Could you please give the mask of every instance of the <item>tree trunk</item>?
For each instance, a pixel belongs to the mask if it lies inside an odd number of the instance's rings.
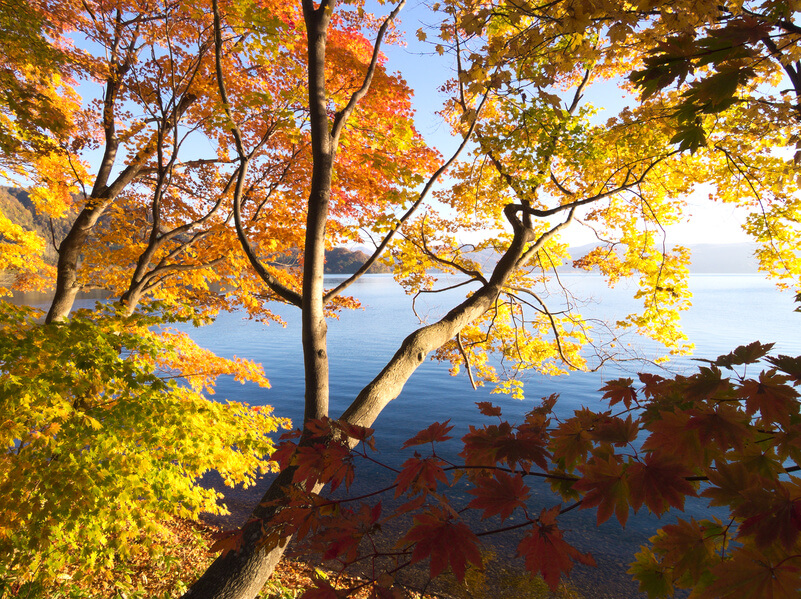
[[[77,295],[81,288],[77,275],[77,270],[80,254],[88,237],[100,216],[111,201],[107,200],[91,203],[81,211],[69,232],[58,248],[57,278],[55,294],[46,318],[45,323],[61,321],[69,315]]]

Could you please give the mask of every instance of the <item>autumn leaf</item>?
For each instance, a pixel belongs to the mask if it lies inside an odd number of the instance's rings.
[[[486,416],[501,416],[501,408],[493,405],[491,402],[476,402],[477,407],[478,406],[480,413]]]
[[[403,546],[413,545],[412,564],[430,557],[430,574],[432,578],[438,576],[449,564],[455,577],[461,582],[464,578],[467,564],[471,563],[480,568],[482,567],[482,559],[478,548],[479,540],[464,522],[457,521],[446,511],[436,508],[414,517],[412,527],[398,543]]]
[[[631,575],[633,579],[639,581],[639,591],[647,593],[649,598],[664,597],[673,594],[674,589],[671,575],[672,569],[670,565],[661,564],[649,547],[643,547],[635,556],[635,561],[631,564],[627,573]]]
[[[741,410],[731,404],[721,403],[710,409],[694,409],[687,411],[691,416],[687,423],[687,428],[697,430],[701,444],[706,447],[713,440],[721,452],[725,452],[732,448],[738,451],[742,450],[744,442],[750,437],[749,419]]]
[[[560,424],[556,430],[551,433],[550,449],[553,453],[554,460],[563,463],[566,469],[572,469],[576,464],[585,459],[589,451],[594,447],[589,430],[595,423],[595,415],[589,423],[585,418],[574,417]]]
[[[626,408],[629,409],[633,403],[637,403],[637,394],[632,384],[633,380],[629,378],[623,378],[610,381],[599,390],[604,391],[603,398],[609,400],[610,407],[622,401]]]
[[[632,419],[631,414],[624,420],[618,417],[604,416],[599,417],[593,428],[589,431],[589,435],[593,440],[604,443],[609,443],[621,447],[633,442],[637,438],[638,430],[638,426]]]
[[[448,426],[449,420],[442,423],[434,423],[422,431],[418,432],[415,436],[408,440],[402,445],[402,449],[422,444],[438,442],[443,442],[452,438],[446,434],[453,429],[453,426]]]
[[[585,465],[580,465],[579,469],[582,473],[582,478],[573,485],[574,489],[584,494],[581,505],[581,509],[589,509],[597,506],[597,521],[599,525],[615,514],[621,525],[625,526],[629,512],[629,487],[625,473],[625,466],[613,455],[605,459],[596,457],[591,458]]]
[[[674,462],[669,456],[650,454],[645,457],[644,462],[636,461],[628,465],[627,472],[631,507],[636,511],[644,503],[653,514],[661,515],[671,507],[683,510],[686,496],[696,496],[695,487],[685,479],[693,474],[683,466]]]
[[[225,556],[228,552],[232,551],[236,552],[241,548],[244,542],[244,530],[240,528],[238,529],[222,531],[213,533],[212,536],[214,543],[210,546],[208,552],[213,553],[222,552],[220,556]]]
[[[300,599],[342,599],[347,596],[347,593],[343,591],[338,591],[333,587],[329,581],[317,576],[315,576],[313,580],[315,585],[314,587],[306,589],[300,597]]]
[[[801,383],[801,357],[793,357],[784,355],[780,355],[775,357],[771,356],[767,358],[767,361],[771,363],[777,369],[790,377],[794,384],[798,384]]]
[[[589,554],[583,554],[563,540],[562,535],[555,522],[561,506],[557,505],[549,509],[543,509],[537,522],[519,544],[517,550],[517,555],[525,558],[526,569],[533,575],[540,573],[552,592],[556,592],[561,576],[569,574],[575,562],[590,566],[596,565],[593,557]]]
[[[660,452],[672,455],[677,461],[685,463],[703,464],[705,457],[704,448],[701,443],[698,430],[689,426],[691,415],[687,412],[676,409],[671,411],[659,410],[659,417],[648,421],[645,427],[651,432],[643,443],[642,450]]]
[[[746,547],[736,550],[731,558],[722,562],[711,571],[716,581],[704,590],[707,596],[723,599],[797,599],[801,590],[801,556],[775,556]]]
[[[493,478],[487,477],[480,477],[475,481],[477,488],[466,491],[476,497],[468,504],[469,508],[484,510],[482,520],[499,513],[502,521],[509,517],[517,507],[524,507],[529,495],[529,488],[525,485],[521,476],[513,476],[500,471],[495,473]]]
[[[774,480],[769,484],[761,484],[742,490],[741,494],[744,500],[732,511],[735,516],[743,519],[738,531],[738,538],[752,536],[757,549],[763,549],[778,541],[789,551],[797,544],[801,530],[801,486],[798,478],[792,477],[789,482]]]
[[[712,364],[730,369],[734,366],[741,365],[752,364],[757,362],[769,352],[775,344],[771,343],[763,344],[757,341],[744,346],[739,346],[734,350],[728,354],[719,356]]]
[[[411,490],[414,494],[420,492],[425,494],[436,491],[438,482],[448,485],[448,479],[442,467],[447,463],[435,457],[423,458],[418,454],[406,460],[396,478],[396,485],[395,498]]]
[[[699,522],[693,518],[689,521],[679,519],[676,524],[666,525],[652,542],[654,551],[661,556],[663,564],[673,566],[673,578],[677,579],[685,573],[689,574],[694,583],[698,582],[703,572],[710,567],[712,558],[715,554],[714,541]]]
[[[784,376],[769,372],[761,372],[758,382],[751,379],[745,381],[738,391],[746,400],[746,413],[751,416],[758,411],[765,422],[775,422],[785,426],[789,425],[791,415],[799,415],[798,393],[794,388],[785,384],[789,379]]]

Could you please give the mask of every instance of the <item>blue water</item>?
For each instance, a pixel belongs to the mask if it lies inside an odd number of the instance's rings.
[[[555,393],[561,394],[556,412],[564,415],[582,405],[597,405],[600,397],[597,391],[608,379],[658,367],[642,362],[611,363],[595,373],[574,372],[560,377],[530,375],[526,385],[527,400],[521,402],[499,394],[490,394],[490,386],[473,390],[464,372],[456,377],[449,376],[448,365],[427,360],[409,381],[400,397],[389,405],[376,423],[383,445],[400,444],[427,423],[447,419],[463,430],[476,419],[475,401],[494,401],[510,418],[527,412],[539,398]],[[682,317],[682,327],[695,347],[693,355],[675,358],[664,367],[674,371],[686,371],[698,365],[691,358],[713,358],[743,344],[757,340],[776,343],[775,352],[801,355],[801,338],[797,335],[801,314],[794,312],[793,293],[777,291],[773,284],[756,275],[692,275],[693,307]],[[350,292],[361,301],[363,309],[341,313],[339,320],[330,319],[328,337],[331,378],[331,412],[333,417],[345,409],[356,394],[380,371],[405,337],[420,324],[411,307],[411,301],[389,275],[370,275],[358,281]],[[298,420],[302,414],[303,383],[299,312],[291,306],[277,305],[272,309],[284,319],[287,326],[258,324],[237,314],[222,314],[212,326],[189,330],[194,340],[224,356],[245,357],[262,363],[272,386],[265,390],[224,380],[219,383],[217,396],[258,405],[272,404],[278,413]],[[600,278],[590,275],[562,275],[562,280],[578,296],[593,299],[580,310],[584,315],[617,318],[638,308],[631,296],[636,289],[623,283],[609,291]],[[417,313],[431,321],[453,305],[457,291],[444,295],[425,296],[417,301]],[[632,335],[627,340],[648,359],[667,353],[658,344]],[[336,284],[337,277],[327,277],[327,284]]]
[[[484,422],[474,406],[477,401],[490,401],[500,406],[509,420],[519,419],[541,398],[556,392],[561,396],[554,412],[565,417],[580,406],[601,407],[599,389],[607,380],[645,370],[658,371],[660,367],[639,361],[608,365],[594,373],[575,372],[562,377],[530,376],[526,384],[526,400],[521,401],[490,392],[489,386],[473,390],[465,374],[449,377],[448,365],[426,361],[409,381],[401,395],[386,408],[375,423],[380,460],[397,467],[409,454],[397,451],[404,441],[432,422],[450,420],[455,427],[452,435],[458,439],[468,430],[468,425]],[[801,315],[796,313],[793,293],[777,291],[774,285],[757,275],[693,275],[690,282],[694,305],[682,318],[683,329],[695,346],[694,355],[678,357],[665,366],[672,371],[686,372],[697,367],[694,357],[712,359],[750,341],[776,342],[775,352],[801,355],[801,339],[797,333]],[[351,287],[351,294],[360,300],[364,309],[342,313],[339,320],[330,320],[328,338],[331,372],[331,414],[336,417],[381,369],[405,337],[421,323],[411,308],[411,301],[389,275],[371,275]],[[257,324],[237,314],[222,315],[214,325],[190,331],[198,343],[226,356],[246,357],[262,363],[273,388],[261,389],[222,379],[216,397],[274,406],[277,414],[300,421],[303,407],[303,380],[299,313],[295,308],[277,305],[273,309],[286,321],[286,326]],[[638,593],[625,572],[634,554],[655,530],[676,517],[670,513],[660,520],[643,513],[633,516],[624,530],[614,520],[596,528],[594,511],[573,512],[560,519],[560,525],[568,530],[567,539],[585,551],[592,551],[599,564],[599,569],[578,568],[573,579],[592,597],[638,597]],[[623,282],[610,291],[599,277],[588,275],[562,275],[562,281],[576,297],[590,300],[580,308],[583,315],[613,320],[637,309],[635,284]],[[448,310],[463,290],[418,298],[416,313],[430,321]],[[358,473],[363,485],[356,493],[391,482],[393,473],[367,466]],[[625,340],[650,360],[666,353],[656,343],[634,336]],[[534,511],[557,503],[544,484],[536,486],[531,502]],[[507,559],[514,559],[515,536],[494,540],[496,550]],[[702,501],[688,501],[684,517],[707,517],[710,512]],[[231,495],[231,507],[259,498],[261,487],[247,497]],[[459,486],[451,491],[456,498],[469,499]],[[327,284],[334,285],[340,279],[327,276]],[[558,292],[549,300],[559,305]]]

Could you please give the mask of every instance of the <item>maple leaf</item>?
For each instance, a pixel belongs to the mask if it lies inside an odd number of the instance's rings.
[[[603,415],[599,419],[593,428],[590,432],[591,439],[601,442],[610,443],[620,447],[628,444],[634,441],[637,437],[638,431],[638,423],[634,423],[630,414],[624,421],[622,418]]]
[[[571,469],[578,463],[584,460],[593,446],[587,423],[582,418],[574,417],[560,424],[556,430],[551,433],[550,448],[556,461],[563,463],[566,469]]]
[[[695,487],[684,478],[693,474],[684,467],[674,462],[670,457],[654,454],[650,454],[645,457],[645,462],[632,462],[627,469],[630,503],[635,512],[644,503],[653,514],[660,515],[672,507],[683,510],[686,495],[696,496]]]
[[[655,552],[662,556],[662,565],[672,565],[674,580],[687,573],[696,584],[703,572],[711,566],[711,559],[715,554],[714,542],[702,524],[693,518],[689,521],[679,519],[676,524],[666,525],[653,541],[652,545]]]
[[[724,599],[796,599],[801,589],[801,556],[773,556],[744,546],[734,552],[731,559],[725,560],[711,570],[716,581],[705,590],[708,596]]]
[[[332,441],[326,444],[320,443],[299,446],[291,461],[297,468],[293,478],[294,482],[304,483],[309,489],[319,483],[330,483],[332,492],[344,482],[346,487],[349,487],[353,480],[354,476],[353,460],[351,450],[345,444]]]
[[[633,386],[633,380],[629,378],[622,378],[610,381],[598,390],[606,392],[602,397],[609,400],[610,407],[622,401],[626,408],[629,409],[632,403],[637,403],[637,393]]]
[[[699,437],[699,433],[697,429],[689,427],[690,413],[678,409],[671,411],[659,411],[659,417],[649,421],[646,426],[650,433],[643,443],[642,448],[644,450],[671,454],[677,461],[690,464],[703,464],[705,460],[705,453]]]
[[[540,573],[552,592],[556,591],[562,574],[568,575],[576,562],[591,566],[596,565],[593,557],[589,554],[583,554],[563,540],[562,535],[556,524],[556,518],[562,506],[558,505],[548,509],[543,509],[537,522],[519,544],[517,550],[517,555],[524,557],[527,570],[533,575]]]
[[[738,529],[738,537],[753,536],[756,548],[763,549],[779,540],[788,551],[795,546],[801,531],[801,486],[798,478],[792,477],[790,482],[774,480],[760,484],[741,491],[744,501],[733,510],[733,515],[744,520]]]
[[[332,424],[346,436],[366,444],[371,450],[375,451],[375,440],[373,437],[374,429],[357,425],[341,420],[335,420]]]
[[[498,460],[499,442],[513,437],[513,431],[508,422],[503,422],[498,425],[491,425],[478,429],[471,425],[468,433],[462,439],[465,448],[459,455],[464,458],[467,465],[472,466],[494,466]]]
[[[299,599],[342,599],[349,595],[344,591],[338,591],[326,580],[318,576],[313,577],[315,587],[306,589]]]
[[[236,552],[241,548],[244,542],[244,530],[240,528],[238,529],[216,532],[211,535],[215,542],[207,549],[211,553],[222,552],[220,556],[225,556],[228,552],[232,551]]]
[[[796,384],[801,383],[801,356],[797,357],[793,357],[784,355],[780,355],[775,357],[772,356],[767,358],[768,363],[769,362],[780,371],[789,376],[795,385]]]
[[[427,443],[442,442],[453,438],[447,435],[453,428],[453,426],[448,426],[450,419],[442,423],[435,422],[424,430],[419,432],[412,438],[408,440],[402,445],[402,449]]]
[[[480,413],[486,416],[501,416],[501,408],[493,405],[491,402],[476,402],[477,407],[478,406]]]
[[[687,423],[687,428],[697,430],[701,444],[707,447],[710,441],[715,441],[718,447],[723,453],[732,448],[741,452],[745,440],[750,436],[749,419],[741,410],[730,404],[720,403],[711,410],[692,409],[688,411],[691,416]]]
[[[572,486],[576,490],[585,494],[580,509],[587,509],[598,506],[597,521],[599,525],[609,519],[614,512],[621,525],[625,526],[629,512],[629,492],[624,465],[612,454],[606,459],[594,457],[586,464],[578,467],[584,476]]]
[[[745,501],[742,492],[746,489],[767,484],[765,479],[752,472],[743,464],[739,462],[728,463],[724,462],[716,462],[715,469],[707,471],[707,476],[712,486],[705,488],[700,495],[710,499],[709,506],[730,506],[735,508]]]
[[[673,584],[669,566],[663,565],[656,557],[651,549],[647,547],[642,547],[640,551],[635,554],[635,560],[631,565],[627,573],[639,582],[639,591],[648,594],[649,598],[658,597],[665,597],[673,594]]]
[[[687,399],[696,400],[710,398],[715,398],[719,392],[730,387],[729,383],[729,379],[722,378],[722,373],[716,366],[710,368],[701,367],[697,373],[689,377],[684,380],[684,394]]]
[[[768,422],[776,422],[784,426],[790,425],[790,416],[799,414],[798,392],[793,388],[785,384],[789,378],[772,372],[761,372],[758,382],[751,379],[745,381],[738,391],[746,399],[746,411],[748,415],[752,415],[759,411],[762,419]]]
[[[763,344],[757,341],[747,345],[738,347],[728,354],[719,356],[712,364],[730,369],[734,366],[756,363],[770,351],[774,345],[773,343]]]
[[[468,504],[468,508],[483,509],[482,520],[497,514],[500,515],[502,521],[509,517],[517,507],[524,507],[529,494],[529,488],[525,485],[521,476],[512,476],[503,472],[496,472],[494,478],[486,477],[481,477],[476,480],[477,489],[468,489],[468,493],[477,496]]]
[[[460,583],[464,578],[468,561],[481,569],[482,561],[478,547],[479,543],[478,539],[465,523],[455,520],[451,514],[442,509],[435,508],[427,512],[414,516],[413,525],[400,542],[401,546],[414,545],[411,561],[416,563],[430,556],[430,576],[435,579],[449,564],[454,575]]]
[[[415,457],[406,460],[396,478],[396,489],[395,494],[396,498],[411,489],[414,493],[421,492],[425,494],[436,491],[438,481],[448,485],[448,479],[442,467],[447,463],[435,457],[421,459],[419,454],[415,453]]]

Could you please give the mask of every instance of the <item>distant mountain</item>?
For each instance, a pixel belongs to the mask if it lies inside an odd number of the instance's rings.
[[[325,270],[325,274],[352,274],[368,260],[369,256],[367,253],[358,249],[352,250],[342,247],[338,247],[327,251],[325,255],[326,259]],[[382,264],[375,264],[367,271],[370,273],[382,273],[391,272],[391,268]]]
[[[753,252],[759,247],[756,243],[736,243],[732,244],[694,244],[687,246],[691,253],[691,263],[689,269],[692,274],[712,274],[716,273],[725,274],[754,274],[758,272],[758,264]],[[486,273],[492,269],[499,259],[499,254],[488,249],[480,252],[468,252],[466,256],[480,264]],[[585,255],[597,245],[595,243],[570,248],[570,254],[574,260]],[[574,269],[571,263],[557,268],[561,272],[586,272]],[[357,246],[354,250],[361,253],[362,246]]]
[[[54,265],[57,261],[57,253],[53,243],[53,238],[59,245],[69,231],[73,219],[70,215],[57,219],[51,219],[37,211],[27,191],[18,188],[0,187],[0,211],[11,221],[29,231],[36,231],[45,242],[45,253],[44,258],[46,262]]]
[[[732,244],[693,244],[687,246],[691,253],[690,273],[697,274],[725,274],[730,273],[753,274],[758,272],[758,264],[753,252],[758,248],[757,243],[736,243]],[[574,259],[586,255],[596,244],[587,245],[570,248],[570,254]],[[568,265],[559,269],[561,271],[573,271],[573,267]]]

